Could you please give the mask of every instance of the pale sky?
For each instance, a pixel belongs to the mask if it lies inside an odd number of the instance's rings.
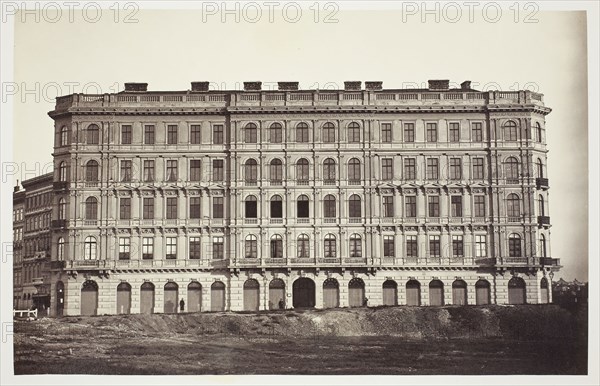
[[[220,15],[208,16],[200,11],[139,11],[133,16],[138,22],[124,24],[125,10],[118,16],[119,22],[115,24],[115,14],[105,10],[99,22],[86,22],[77,10],[72,23],[65,14],[55,23],[30,17],[23,22],[15,20],[14,75],[18,90],[14,97],[14,158],[23,173],[15,177],[21,180],[50,170],[54,123],[46,114],[53,108],[55,96],[73,92],[68,85],[75,81],[75,92],[99,93],[120,91],[124,82],[149,82],[149,90],[187,90],[191,81],[213,81],[230,89],[244,81],[259,80],[266,84],[281,81],[299,81],[301,88],[325,87],[330,82],[342,86],[344,80],[382,80],[385,88],[402,88],[409,83],[426,84],[427,79],[448,79],[456,84],[471,79],[473,88],[512,90],[532,87],[545,95],[545,103],[554,110],[546,119],[549,160],[551,235],[551,256],[560,258],[564,268],[555,278],[588,280],[588,173],[586,15],[582,12],[537,12],[534,23],[515,22],[513,13],[507,13],[496,23],[486,22],[477,11],[472,24],[465,15],[456,23],[430,18],[424,24],[418,15],[403,20],[401,10],[363,12],[340,10],[333,16],[337,23],[322,22],[328,12],[322,9],[315,23],[315,12],[306,9],[297,23],[285,22],[280,9],[274,13],[274,22],[270,24],[266,10],[258,23],[245,22],[243,15],[238,23],[232,15],[223,23]]]

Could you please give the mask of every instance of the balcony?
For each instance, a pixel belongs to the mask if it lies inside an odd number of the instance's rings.
[[[66,228],[67,225],[67,221],[63,219],[61,220],[52,220],[51,223],[51,228],[56,229],[62,229]]]
[[[66,190],[68,187],[68,182],[66,181],[55,181],[57,182],[53,182],[53,190],[55,191],[59,191]]]
[[[270,224],[283,224],[283,219],[281,218],[271,218],[270,220]]]
[[[528,265],[528,258],[526,257],[505,257],[501,259],[502,263],[501,265],[517,265],[524,266]]]
[[[360,217],[356,218],[352,217],[348,219],[349,223],[354,224],[359,224],[363,222],[363,219]]]
[[[315,259],[313,258],[294,258],[290,259],[290,264],[309,264],[311,265],[315,263]]]
[[[496,258],[475,258],[474,263],[476,264],[474,265],[488,266],[492,266],[496,264]]]
[[[346,258],[343,260],[344,264],[355,265],[365,265],[367,262],[366,258]]]
[[[536,178],[536,187],[539,189],[548,189],[549,187],[549,182],[548,178]]]
[[[324,180],[323,183],[325,186],[333,186],[337,185],[337,182],[334,180]]]
[[[237,260],[237,265],[246,266],[260,266],[261,264],[261,260],[257,258],[242,258]]]
[[[522,221],[521,217],[508,217],[507,220],[508,222],[513,223],[518,223]]]
[[[50,264],[50,269],[53,270],[60,270],[65,268],[65,261],[51,261]]]
[[[244,219],[244,224],[247,224],[254,225],[258,223],[258,219],[256,218],[248,218]]]
[[[519,183],[519,179],[517,178],[507,178],[506,180],[506,184],[509,185],[518,185]]]
[[[337,223],[337,218],[324,218],[324,223],[328,224],[332,224]]]
[[[297,180],[297,185],[302,186],[307,186],[309,185],[309,181],[307,180]]]
[[[349,180],[348,183],[348,185],[357,186],[362,185],[361,181],[359,180]]]
[[[298,218],[296,222],[298,223],[296,224],[306,224],[310,223],[310,219],[308,218]]]
[[[111,261],[105,260],[71,260],[73,261],[68,261],[66,265],[68,269],[85,270],[91,270],[106,269],[111,267]]]
[[[265,264],[270,265],[275,265],[279,266],[287,264],[286,263],[286,258],[268,258],[264,260]]]
[[[550,224],[550,217],[548,216],[538,216],[538,224],[540,227],[545,226],[549,226]]]
[[[338,258],[333,257],[331,258],[320,258],[318,259],[318,263],[323,264],[336,264],[340,263],[340,259]]]
[[[282,180],[271,180],[270,182],[270,186],[279,186],[283,185],[283,184]]]
[[[541,257],[540,260],[541,265],[548,266],[560,266],[560,260],[559,258],[555,258]]]
[[[39,285],[43,285],[44,283],[44,278],[42,277],[32,278],[32,283],[34,286]]]

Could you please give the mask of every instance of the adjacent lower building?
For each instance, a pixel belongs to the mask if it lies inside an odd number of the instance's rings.
[[[57,315],[260,310],[299,307],[317,308],[390,305],[454,305],[545,303],[551,302],[550,272],[560,269],[559,260],[551,257],[545,116],[550,112],[541,94],[529,91],[477,91],[467,82],[452,88],[447,80],[433,80],[426,89],[383,89],[381,82],[347,82],[341,90],[299,90],[297,82],[279,82],[279,90],[262,90],[260,82],[244,82],[244,90],[209,90],[209,82],[194,82],[187,91],[148,91],[146,83],[127,83],[123,92],[97,95],[75,94],[57,98],[55,109],[49,113],[55,124],[52,224],[51,311]]]

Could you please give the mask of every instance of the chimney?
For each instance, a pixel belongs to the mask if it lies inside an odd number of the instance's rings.
[[[17,184],[14,187],[14,193],[19,192],[20,190],[19,180],[17,180]]]
[[[147,90],[148,83],[137,83],[132,82],[128,83],[125,83],[125,91],[128,92],[146,92]]]
[[[244,91],[260,91],[261,89],[262,82],[258,81],[255,81],[251,82],[243,82],[244,86]]]
[[[194,82],[191,82],[191,90],[193,91],[204,92],[209,91],[209,82],[207,81],[198,81]]]
[[[347,91],[360,91],[362,82],[360,81],[345,81],[344,84],[344,90]]]
[[[299,82],[278,82],[278,90],[281,91],[297,91],[299,87]]]
[[[471,81],[465,81],[461,83],[461,89],[463,90],[467,90],[471,89]]]
[[[365,85],[366,90],[382,90],[382,82],[380,81],[367,81],[366,80]]]
[[[429,86],[429,90],[448,90],[449,88],[449,80],[429,80],[428,82]]]

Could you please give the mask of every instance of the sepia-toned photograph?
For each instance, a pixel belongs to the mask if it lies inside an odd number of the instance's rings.
[[[305,1],[158,2],[160,1],[2,1],[2,140],[1,384],[141,384],[469,384],[598,385],[598,20],[600,5],[591,2]]]

